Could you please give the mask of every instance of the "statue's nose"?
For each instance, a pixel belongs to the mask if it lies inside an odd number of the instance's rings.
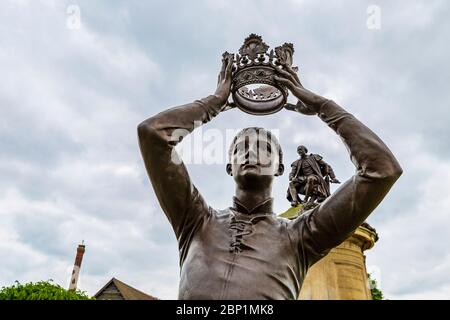
[[[258,159],[257,158],[257,150],[255,148],[249,147],[251,148],[248,148],[245,156],[246,160],[250,161],[248,162],[251,163],[257,163]]]

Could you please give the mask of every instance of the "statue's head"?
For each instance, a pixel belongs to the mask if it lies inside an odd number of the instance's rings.
[[[259,188],[272,183],[274,177],[282,175],[284,171],[284,166],[282,162],[282,150],[277,138],[269,131],[263,128],[251,127],[242,130],[235,136],[229,150],[229,162],[226,167],[227,173],[232,176],[238,185],[247,188]]]
[[[307,154],[308,150],[305,146],[301,145],[299,147],[298,145],[297,151],[300,156],[305,155]]]

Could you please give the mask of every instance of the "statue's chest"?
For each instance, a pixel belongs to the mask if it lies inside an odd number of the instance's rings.
[[[311,165],[308,160],[307,161],[306,159],[302,161],[301,166],[302,173],[305,175],[309,175],[314,173]]]
[[[250,254],[251,252],[255,253],[267,251],[271,248],[275,250],[279,246],[289,245],[289,238],[284,228],[274,218],[264,214],[251,216],[230,211],[230,214],[208,221],[200,231],[195,240],[197,246],[205,248],[210,253],[219,254],[240,254],[244,252]]]

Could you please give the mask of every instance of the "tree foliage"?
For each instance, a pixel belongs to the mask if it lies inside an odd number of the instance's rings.
[[[7,287],[2,287],[0,291],[0,300],[85,300],[92,299],[84,292],[79,290],[73,291],[69,291],[56,284],[51,279],[48,281],[42,281],[34,283],[30,282],[22,285],[20,282],[16,281],[14,285]]]
[[[383,300],[384,298],[382,291],[377,287],[377,282],[376,280],[371,278],[371,274],[369,272],[368,276],[369,284],[371,290],[372,300]]]

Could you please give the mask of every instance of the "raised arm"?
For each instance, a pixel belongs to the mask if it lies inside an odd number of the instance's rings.
[[[232,59],[224,57],[222,69],[219,75],[219,82],[215,94],[189,104],[184,105],[166,110],[142,122],[138,127],[139,144],[147,171],[157,197],[162,208],[169,220],[181,245],[189,236],[190,232],[195,228],[208,212],[208,206],[191,181],[185,166],[182,162],[174,148],[185,136],[193,131],[196,127],[209,121],[224,109],[230,92]]]
[[[303,87],[291,68],[286,71],[280,71],[279,81],[287,86],[299,100],[298,105],[286,105],[287,109],[310,115],[316,115],[339,135],[349,151],[351,160],[356,168],[356,174],[342,185],[339,189],[318,207],[302,215],[292,224],[299,237],[300,245],[306,257],[308,266],[310,266],[323,256],[331,249],[346,239],[368,216],[379,204],[402,173],[402,169],[392,153],[379,137],[353,116],[335,103],[311,92]]]

